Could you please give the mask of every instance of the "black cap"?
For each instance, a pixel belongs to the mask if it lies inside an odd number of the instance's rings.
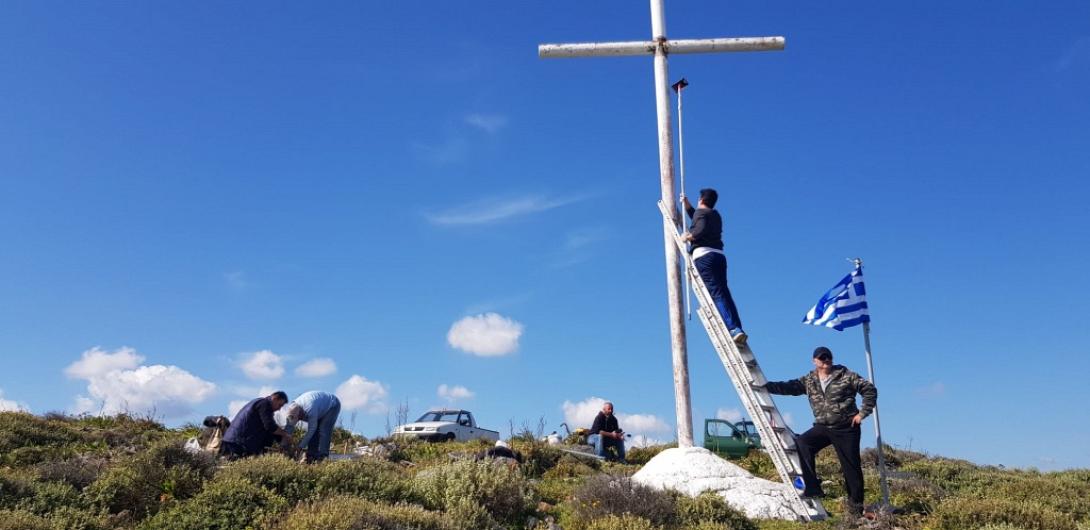
[[[826,347],[822,346],[816,348],[813,353],[813,358],[819,359],[823,361],[828,361],[832,360],[833,356],[831,351]]]

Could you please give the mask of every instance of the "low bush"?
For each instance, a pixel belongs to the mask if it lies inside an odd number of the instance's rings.
[[[676,506],[677,522],[682,525],[695,526],[710,524],[721,530],[757,530],[757,525],[748,519],[745,515],[731,507],[718,494],[707,492],[695,498],[684,495],[678,495],[676,499]]]
[[[336,496],[317,502],[300,504],[281,521],[274,529],[279,530],[447,530],[452,528],[439,513],[428,511],[419,506],[407,504],[380,504],[360,498],[348,496]]]
[[[626,453],[626,461],[632,465],[644,465],[654,457],[666,449],[677,447],[676,443],[669,444],[627,448]]]
[[[243,479],[235,478],[228,480],[219,480],[211,482],[197,495],[190,499],[176,504],[146,520],[138,527],[142,530],[234,530],[269,527],[289,506],[285,500],[267,489],[253,484]]]
[[[1023,501],[956,497],[951,497],[938,504],[928,521],[928,527],[937,530],[959,530],[977,528],[988,525],[1010,525],[1026,530],[1078,530],[1075,520],[1072,516],[1058,512],[1048,507]]]
[[[415,502],[412,479],[404,469],[397,464],[373,459],[361,459],[349,461],[324,462],[316,467],[318,476],[315,486],[315,495],[319,497],[346,494],[371,500],[393,503],[409,501]]]
[[[587,528],[591,522],[611,515],[618,516],[629,515],[645,519],[656,525],[670,524],[676,517],[675,499],[671,494],[653,489],[636,483],[626,476],[606,475],[591,476],[576,490],[568,504],[567,523],[574,529]]]
[[[519,452],[524,457],[521,466],[524,476],[536,478],[540,477],[549,470],[556,466],[565,454],[563,452],[543,442],[536,440],[512,440],[512,449]]]
[[[216,481],[225,480],[230,481],[238,479],[249,481],[253,484],[264,487],[283,497],[291,504],[310,498],[313,494],[320,476],[320,470],[315,466],[299,463],[280,454],[268,454],[233,461],[216,474]]]
[[[475,511],[474,505],[478,505],[500,522],[515,522],[525,515],[532,504],[532,491],[519,470],[495,465],[491,462],[463,460],[436,466],[422,471],[413,479],[413,490],[426,507],[448,511]]]
[[[615,515],[610,515],[605,517],[591,521],[585,526],[586,530],[657,530],[663,528],[646,519],[638,516],[626,515],[619,516]]]
[[[767,453],[760,451],[750,451],[747,456],[732,462],[757,477],[778,482],[780,478],[773,462]]]
[[[68,483],[78,490],[83,490],[97,479],[105,470],[108,466],[108,462],[105,458],[90,456],[76,456],[71,458],[42,462],[36,466],[39,479],[46,481],[55,481]]]
[[[155,513],[164,505],[176,500],[182,500],[195,495],[214,471],[215,461],[210,455],[203,453],[191,454],[184,449],[181,442],[167,440],[154,444],[144,452],[133,456],[108,469],[93,483],[83,491],[84,499],[90,504],[114,514],[127,512],[139,519]]]
[[[29,512],[21,510],[0,510],[0,530],[54,530],[49,520]]]

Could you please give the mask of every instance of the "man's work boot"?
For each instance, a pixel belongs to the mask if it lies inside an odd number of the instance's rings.
[[[742,345],[746,344],[748,339],[748,335],[740,328],[736,328],[730,332],[732,338],[736,344]]]

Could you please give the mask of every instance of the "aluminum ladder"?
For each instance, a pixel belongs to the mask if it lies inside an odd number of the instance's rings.
[[[757,428],[763,447],[771,458],[783,482],[791,487],[797,512],[807,514],[804,519],[808,521],[815,521],[827,518],[827,514],[819,499],[802,497],[799,488],[802,484],[801,467],[794,434],[786,425],[770,394],[763,386],[767,381],[753,353],[748,346],[736,344],[730,334],[691,258],[685,241],[681,239],[676,223],[663,202],[658,202],[666,228],[671,231],[679,251],[684,258],[684,266],[699,305],[697,312],[712,343],[746,410]]]

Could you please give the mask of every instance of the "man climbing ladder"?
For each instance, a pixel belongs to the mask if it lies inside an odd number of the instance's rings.
[[[741,319],[728,287],[726,275],[727,265],[726,258],[723,252],[722,229],[722,218],[714,208],[719,197],[714,189],[707,188],[701,190],[697,208],[693,208],[687,197],[682,193],[680,199],[688,215],[693,220],[689,229],[682,237],[691,244],[692,261],[697,269],[734,341],[739,344],[745,344],[748,338],[747,334],[743,331]]]

